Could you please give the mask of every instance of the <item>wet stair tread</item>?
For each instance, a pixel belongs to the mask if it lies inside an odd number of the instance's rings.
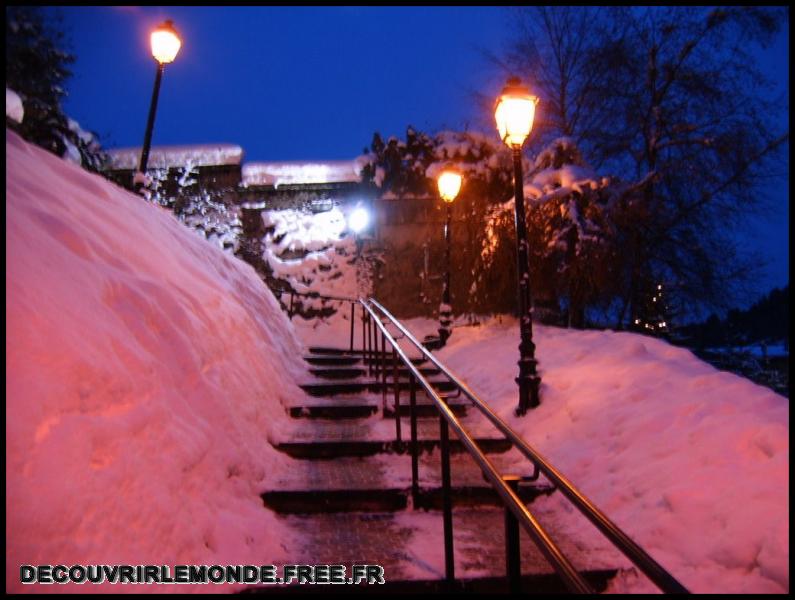
[[[316,379],[302,382],[298,385],[310,395],[319,396],[327,395],[331,396],[341,393],[351,393],[367,391],[375,392],[384,390],[384,385],[381,380],[373,379],[354,379],[342,380]],[[428,380],[432,387],[437,391],[448,392],[456,389],[453,383],[445,379]],[[408,394],[410,384],[408,378],[399,378],[399,386],[402,392]],[[386,382],[386,390],[394,390],[394,383],[391,379]],[[418,383],[416,389],[420,389]],[[404,396],[408,399],[408,395]]]
[[[444,579],[444,557],[442,545],[442,513],[438,511],[409,511],[392,512],[342,513],[321,513],[309,515],[276,515],[280,522],[295,532],[286,543],[287,561],[299,564],[378,564],[383,566],[387,581]],[[459,507],[453,506],[454,551],[457,577],[505,577],[504,545],[504,509],[495,507]],[[567,556],[571,557],[579,571],[603,572],[604,582],[620,568],[628,566],[628,561],[604,539],[589,539],[588,543],[572,539],[568,530],[557,522],[554,515],[544,509],[533,511]],[[554,570],[524,531],[520,529],[521,549],[521,569],[524,574],[551,574]],[[427,543],[436,539],[440,543]]]
[[[273,491],[373,490],[384,489],[408,489],[411,485],[411,454],[399,455],[360,457],[341,457],[326,461],[302,461],[274,479],[269,489]],[[451,470],[451,484],[455,487],[491,487],[483,477],[480,468],[468,454],[454,454],[450,456]],[[430,453],[422,453],[419,458],[419,487],[433,488],[439,486],[441,481],[440,452],[436,450]],[[515,470],[511,466],[516,458],[511,454],[495,455],[489,459],[498,471],[513,474]],[[534,486],[551,490],[552,486],[542,477]],[[521,475],[531,475],[532,467],[523,465]]]
[[[280,433],[279,443],[344,441],[348,442],[369,441],[389,442],[394,441],[396,436],[394,419],[369,418],[352,421],[322,420],[291,420]],[[417,419],[417,436],[419,440],[439,440],[439,426],[438,419]],[[505,439],[486,422],[475,424],[466,424],[469,434],[478,439]],[[403,441],[408,441],[410,437],[409,420],[404,417],[401,421]],[[450,429],[450,440],[456,439],[455,431]]]
[[[354,379],[358,377],[368,377],[366,378],[381,380],[382,375],[375,372],[368,373],[368,368],[364,365],[354,366],[314,367],[310,368],[308,372],[316,378],[321,379],[339,380],[344,379]],[[418,367],[419,372],[426,377],[440,374],[442,372],[438,368],[432,367]],[[408,371],[405,367],[398,369],[399,378],[406,378],[408,375]],[[387,381],[393,381],[393,369],[387,369]]]
[[[304,354],[303,359],[308,363],[318,365],[359,365],[368,364],[374,360],[379,364],[383,359],[383,355],[377,355],[373,356],[367,355],[364,356],[360,353],[352,354],[343,352],[338,354],[326,354],[322,353],[314,354]],[[412,357],[411,362],[415,365],[421,365],[428,362],[427,358],[423,357]],[[387,357],[391,364],[392,357],[390,353]]]

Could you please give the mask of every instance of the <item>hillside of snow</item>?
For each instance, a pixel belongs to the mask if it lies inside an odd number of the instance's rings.
[[[279,564],[283,528],[263,506],[259,494],[285,460],[268,442],[284,417],[283,400],[303,393],[294,383],[301,371],[300,348],[283,313],[251,267],[202,240],[163,209],[34,146],[6,130],[6,487],[6,591],[44,591],[39,587],[19,584],[19,564]],[[57,585],[51,591],[164,591],[156,585],[130,589],[92,585]]]
[[[788,399],[737,375],[717,370],[686,350],[644,335],[606,331],[578,331],[535,325],[533,331],[541,383],[541,405],[520,418],[513,413],[519,399],[516,384],[519,332],[515,318],[490,319],[479,327],[456,327],[439,357],[531,444],[558,467],[591,500],[694,593],[780,593],[789,591],[789,420]],[[533,505],[553,504],[570,519],[571,535],[595,534],[595,529],[556,494]],[[626,575],[613,582],[609,591],[657,591],[642,575],[638,580]],[[413,319],[409,328],[418,336],[434,331],[436,321]]]

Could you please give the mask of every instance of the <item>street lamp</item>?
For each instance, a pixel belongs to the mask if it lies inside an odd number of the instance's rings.
[[[451,333],[452,313],[450,295],[450,269],[452,204],[460,190],[462,182],[462,175],[451,167],[447,167],[438,175],[437,183],[440,196],[446,204],[445,243],[445,277],[443,285],[442,300],[440,307],[440,318],[439,339],[440,346],[444,346]]]
[[[517,415],[524,415],[528,409],[539,406],[539,388],[541,380],[536,371],[535,346],[532,340],[532,313],[529,274],[529,258],[524,201],[521,147],[532,129],[536,105],[539,99],[530,94],[528,89],[515,77],[510,77],[496,104],[495,116],[500,137],[512,150],[514,167],[515,209],[515,224],[517,239],[518,294],[520,326],[520,346],[519,375],[516,379],[519,389],[519,404],[516,410]]]
[[[362,232],[366,229],[369,224],[370,216],[367,210],[360,206],[354,209],[349,216],[348,223],[349,227],[354,233],[357,252],[356,257],[360,258],[364,240],[361,237]]]
[[[143,179],[147,166],[160,86],[165,64],[173,62],[181,46],[181,41],[175,29],[171,20],[167,20],[151,33],[151,46],[152,54],[158,64],[153,92],[151,100],[144,142],[141,155],[138,172],[135,183],[137,192],[142,192]]]

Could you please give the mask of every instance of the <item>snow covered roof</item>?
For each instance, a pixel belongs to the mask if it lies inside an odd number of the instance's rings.
[[[243,187],[262,185],[273,185],[277,187],[283,184],[306,184],[360,182],[361,164],[356,160],[343,161],[287,162],[260,162],[246,163],[242,168],[242,183]]]
[[[160,146],[151,148],[148,163],[148,168],[174,168],[183,167],[190,162],[194,166],[237,165],[241,163],[243,155],[242,147],[232,144],[208,144],[204,145]],[[139,163],[141,151],[141,147],[134,147],[109,150],[110,162],[110,169],[137,169]]]

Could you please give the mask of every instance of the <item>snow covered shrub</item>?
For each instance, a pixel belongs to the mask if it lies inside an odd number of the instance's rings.
[[[99,173],[107,158],[100,146],[95,133],[84,131],[79,124],[65,115],[61,106],[61,99],[66,96],[65,83],[71,75],[68,67],[76,58],[64,50],[65,44],[59,23],[45,14],[40,6],[6,6],[6,87],[14,91],[22,101],[24,116],[21,122],[7,121],[7,125],[19,133],[22,137],[55,154],[78,164],[90,171]]]
[[[146,185],[149,200],[171,210],[180,221],[220,248],[235,253],[239,250],[242,225],[238,209],[227,205],[223,199],[227,190],[208,190],[198,185],[198,171],[193,161],[189,158],[183,166],[178,169],[174,178],[168,168],[151,168],[147,170]]]
[[[530,257],[531,291],[539,320],[581,328],[585,326],[585,311],[589,306],[608,306],[617,292],[622,263],[620,240],[620,215],[634,188],[596,174],[585,161],[575,143],[570,138],[557,138],[538,154],[524,187]],[[514,245],[513,216],[515,203],[511,200],[491,210],[487,218],[485,242],[481,253],[482,271],[493,269],[499,251]]]
[[[349,231],[344,213],[338,206],[330,210],[316,213],[310,210],[290,209],[265,211],[262,215],[265,231],[261,246],[262,257],[268,269],[268,282],[287,309],[291,301],[290,292],[310,295],[292,297],[292,312],[306,318],[325,317],[334,314],[341,306],[340,302],[329,301],[312,295],[332,296],[346,298],[355,298],[371,293],[370,263],[375,257],[371,254],[358,251],[353,234]]]

